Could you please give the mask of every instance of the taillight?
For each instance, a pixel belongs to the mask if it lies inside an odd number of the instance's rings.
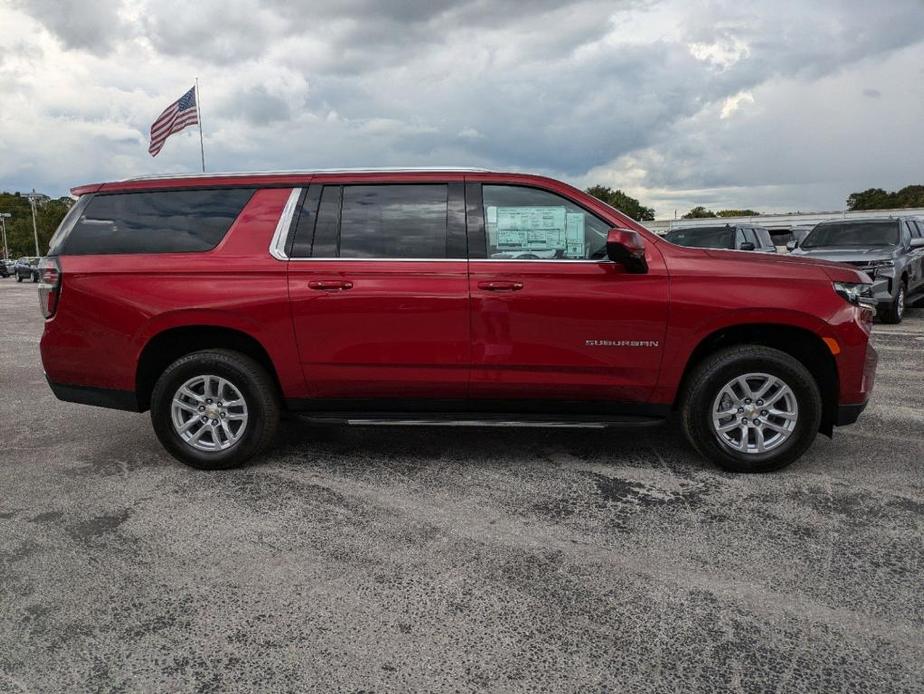
[[[46,319],[53,316],[57,307],[61,289],[61,271],[57,257],[46,257],[41,259],[38,266],[40,278],[40,283],[38,288],[40,305],[43,314]]]

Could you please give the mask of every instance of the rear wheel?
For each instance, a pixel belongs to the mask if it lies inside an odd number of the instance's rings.
[[[899,281],[896,296],[890,303],[880,308],[877,313],[881,322],[889,324],[897,324],[901,322],[905,313],[907,292],[907,281],[903,279]]]
[[[702,455],[726,470],[738,472],[768,472],[784,467],[800,457],[812,444],[819,428],[822,406],[820,391],[813,377],[801,362],[780,350],[754,345],[744,345],[726,349],[707,358],[692,375],[684,396],[681,415],[684,432],[691,445]]]
[[[279,400],[274,382],[265,369],[250,357],[228,350],[206,350],[189,354],[172,363],[157,380],[151,397],[151,417],[155,432],[163,445],[178,460],[198,469],[224,469],[239,466],[265,449],[272,441],[279,419]]]

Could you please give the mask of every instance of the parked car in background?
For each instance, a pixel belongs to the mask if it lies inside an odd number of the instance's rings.
[[[697,226],[679,227],[672,229],[662,237],[666,240],[678,245],[694,248],[709,248],[776,253],[777,249],[767,229],[760,227],[744,225],[726,225],[719,226]]]
[[[904,218],[840,220],[819,223],[798,246],[792,249],[791,255],[846,263],[866,273],[873,279],[872,293],[878,304],[877,313],[880,320],[886,323],[900,323],[907,304],[924,297],[924,221],[913,217]]]
[[[870,278],[847,266],[776,255],[684,247],[665,241],[617,210],[570,185],[540,176],[472,170],[375,170],[179,176],[98,184],[73,189],[80,198],[62,222],[41,265],[40,304],[45,320],[40,354],[49,384],[59,399],[150,413],[154,431],[170,454],[193,467],[215,469],[239,466],[271,444],[282,410],[298,411],[328,422],[407,425],[639,427],[677,416],[688,440],[701,454],[730,471],[765,472],[785,466],[806,452],[818,433],[856,422],[870,395],[878,355],[869,340],[874,311],[865,302]]]
[[[36,257],[22,257],[16,261],[14,268],[14,273],[18,282],[31,279],[32,282],[38,282],[39,278],[39,270],[38,266],[40,258]]]
[[[13,273],[14,264],[10,261],[0,259],[0,277],[5,278],[10,277]]]
[[[790,228],[790,237],[785,244],[786,249],[790,251],[799,246],[813,229],[816,224],[811,224],[807,225],[798,225]]]

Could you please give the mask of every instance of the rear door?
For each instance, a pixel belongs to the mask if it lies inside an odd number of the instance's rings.
[[[430,181],[383,183],[350,183],[316,178],[304,197],[291,249],[288,280],[300,360],[311,394],[316,398],[356,401],[374,399],[463,398],[467,395],[470,355],[469,305],[464,222],[464,197],[462,181]],[[375,403],[356,403],[366,409]]]
[[[605,241],[611,224],[555,192],[527,186],[467,183],[466,190],[472,305],[472,398],[529,401],[532,407],[569,400],[636,403],[647,399],[657,380],[668,310],[668,281],[665,266],[653,243],[647,243],[650,271],[646,274],[628,274],[622,266],[606,260]]]

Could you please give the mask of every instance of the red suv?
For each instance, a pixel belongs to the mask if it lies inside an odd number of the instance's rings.
[[[179,176],[88,185],[72,191],[80,198],[61,225],[42,264],[40,299],[46,322],[40,350],[48,380],[58,399],[140,412],[150,409],[154,430],[170,454],[195,467],[211,469],[236,466],[267,448],[283,410],[311,413],[312,418],[353,423],[623,427],[654,424],[676,413],[692,446],[725,469],[754,472],[778,469],[805,453],[817,434],[856,421],[872,390],[877,354],[869,343],[872,316],[867,275],[843,265],[808,260],[673,245],[597,199],[558,181],[539,176],[471,170],[416,169]]]

